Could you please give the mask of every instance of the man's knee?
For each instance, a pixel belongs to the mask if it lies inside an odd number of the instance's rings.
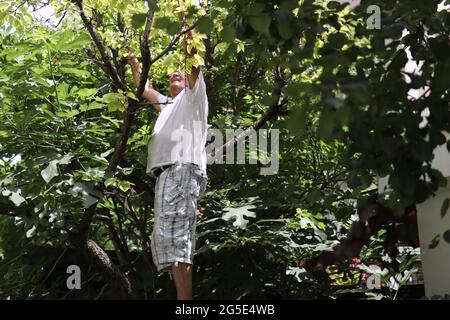
[[[172,263],[172,270],[176,272],[179,271],[181,272],[186,271],[190,271],[192,268],[192,264],[188,263],[181,262],[175,261],[177,262]]]

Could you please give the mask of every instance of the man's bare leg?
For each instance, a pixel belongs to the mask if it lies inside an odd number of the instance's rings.
[[[192,300],[192,265],[185,263],[176,263],[178,264],[173,264],[171,268],[172,274],[174,280],[177,293],[177,300]]]

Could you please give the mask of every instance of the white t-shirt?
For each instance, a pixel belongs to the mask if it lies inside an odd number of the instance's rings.
[[[190,162],[198,165],[206,175],[206,152],[205,147],[207,136],[207,126],[208,104],[206,92],[206,87],[201,69],[195,84],[191,90],[188,85],[174,99],[160,94],[158,98],[161,111],[154,126],[153,135],[148,147],[147,173],[152,175],[152,169],[164,165],[178,163],[186,163]]]

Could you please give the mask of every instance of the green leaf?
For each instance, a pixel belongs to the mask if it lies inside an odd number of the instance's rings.
[[[433,183],[435,183],[439,186],[441,187],[445,187],[447,184],[447,180],[439,170],[434,169],[430,169],[428,173]]]
[[[21,189],[18,189],[14,191],[10,189],[11,193],[9,196],[9,199],[17,206],[19,206],[24,202],[26,201],[24,197],[21,194]]]
[[[65,31],[60,34],[59,39],[55,46],[57,50],[60,50],[64,48],[68,41],[74,34],[74,32],[70,29],[66,29]]]
[[[347,37],[344,33],[338,32],[330,35],[328,39],[328,43],[331,47],[336,48],[341,48],[347,41]]]
[[[54,177],[59,175],[59,173],[57,168],[57,164],[70,164],[72,158],[72,154],[67,154],[65,155],[61,157],[61,156],[57,159],[50,161],[47,167],[41,171],[41,175],[42,177],[46,182],[47,183],[54,178]]]
[[[237,50],[238,54],[240,52],[244,52],[245,50],[245,43],[242,41],[241,41],[237,43]]]
[[[344,5],[336,1],[329,1],[331,2],[327,3],[327,8],[331,10],[338,10],[342,8],[343,6]]]
[[[132,16],[131,23],[133,28],[137,29],[143,26],[144,25],[147,18],[147,14],[141,13],[137,14],[135,14]]]
[[[124,175],[129,175],[133,172],[133,168],[123,168],[122,171]]]
[[[299,6],[298,5],[299,1],[297,0],[282,0],[280,6],[280,7],[284,9],[291,10],[292,10]]]
[[[98,100],[106,103],[108,107],[108,111],[111,112],[119,111],[123,111],[125,108],[124,102],[122,101],[124,97],[122,94],[118,93],[111,92],[106,94],[101,98],[97,99]]]
[[[33,226],[33,227],[28,230],[27,229],[26,236],[28,238],[32,238],[36,233],[36,226]]]
[[[158,9],[157,2],[156,0],[150,0],[147,2],[149,5],[149,9],[153,11],[156,11]]]
[[[132,99],[138,101],[139,101],[135,94],[134,93],[130,91],[130,92],[127,93],[127,96]]]
[[[292,22],[294,17],[292,13],[288,10],[284,9],[280,9],[275,12],[275,16],[277,21],[276,26],[277,26],[277,30],[280,35],[284,40],[288,40],[293,36],[294,32],[294,27],[295,27]]]
[[[300,82],[292,82],[283,90],[286,94],[292,97],[299,97],[303,89],[303,84]]]
[[[84,209],[89,207],[98,201],[98,199],[102,197],[102,193],[98,191],[93,188],[92,184],[88,183],[82,183],[76,182],[70,190],[69,188],[69,193],[73,195],[72,196],[77,197],[81,194]]]
[[[104,108],[105,106],[105,105],[100,103],[96,101],[94,101],[89,104],[90,105],[85,105],[80,108],[83,111],[98,109]]]
[[[105,174],[105,171],[100,168],[96,167],[95,168],[91,167],[87,168],[84,174],[85,174],[85,177],[83,177],[87,180],[91,180],[93,179],[95,180],[99,180],[103,178]]]
[[[125,192],[130,189],[132,184],[128,181],[126,180],[122,180],[120,181],[119,181],[118,185],[119,189]]]
[[[57,160],[58,162],[58,164],[70,164],[72,159],[72,155],[69,153],[65,155],[61,158]]]
[[[63,101],[67,99],[69,95],[69,86],[67,83],[63,82],[61,83],[59,83],[57,87],[58,98]]]
[[[111,186],[115,184],[117,180],[115,177],[110,178],[106,179],[104,183],[106,187],[107,187]]]
[[[41,175],[44,180],[46,183],[50,182],[53,178],[59,175],[57,168],[57,166],[58,160],[51,160],[49,164],[45,169],[41,171]]]
[[[169,35],[176,35],[180,30],[180,26],[178,22],[172,22],[172,23],[168,25],[166,29]]]
[[[87,33],[84,32],[82,33],[72,41],[68,43],[63,47],[62,46],[62,51],[70,51],[70,50],[82,48],[85,45],[89,45],[91,42],[92,41],[90,35]]]
[[[249,22],[250,26],[256,31],[261,32],[263,32],[267,30],[270,24],[271,18],[267,15],[260,15],[256,16],[250,17]]]
[[[294,32],[293,28],[289,25],[285,23],[281,22],[280,22],[278,23],[277,24],[277,28],[278,32],[283,39],[285,40],[289,40],[292,36]]]
[[[100,101],[102,101],[106,103],[109,103],[115,101],[117,99],[116,94],[117,93],[111,92],[106,94],[101,98],[100,97]]]
[[[261,100],[262,104],[269,106],[272,105],[278,101],[278,97],[276,96],[272,96],[267,95],[263,96]]]
[[[78,110],[74,109],[75,110],[60,111],[56,112],[56,115],[63,118],[68,119],[73,117],[79,114],[80,112]]]
[[[212,20],[208,17],[203,17],[199,19],[197,27],[196,27],[198,31],[202,33],[209,34],[214,28],[214,24]]]
[[[153,27],[157,29],[163,29],[167,31],[169,35],[173,35],[177,33],[180,29],[179,23],[177,21],[173,21],[168,17],[160,17],[154,20]]]
[[[223,28],[220,34],[221,39],[225,42],[229,43],[233,42],[236,36],[235,28],[233,26],[229,25]]]
[[[108,110],[109,112],[122,111],[126,108],[120,100],[115,100],[109,103],[108,104]]]
[[[165,29],[171,22],[170,18],[165,16],[164,17],[160,17],[156,18],[154,22],[153,23],[153,27],[159,29]]]
[[[323,110],[322,114],[321,114],[319,123],[318,132],[319,136],[325,140],[330,139],[332,133],[334,129],[335,121],[335,117],[333,113],[327,108],[328,109]]]
[[[321,192],[317,190],[313,190],[315,191],[310,192],[307,197],[307,200],[312,203],[315,203],[319,201],[323,198],[323,196]]]
[[[98,90],[94,88],[82,88],[84,89],[80,89],[77,93],[78,96],[83,97],[89,97],[97,93]]]
[[[263,3],[253,2],[244,8],[242,13],[245,15],[249,15],[261,13],[265,8],[265,4]]]
[[[192,59],[192,63],[194,67],[203,66],[205,63],[203,57],[198,54],[196,54]]]
[[[81,69],[64,67],[60,67],[59,69],[64,73],[72,74],[73,75],[78,76],[87,77],[91,75],[90,72]]]
[[[225,213],[222,215],[222,219],[229,221],[229,220],[234,219],[233,226],[235,226],[241,228],[245,228],[249,221],[244,218],[245,217],[256,217],[256,213],[251,211],[250,210],[250,209],[254,209],[256,207],[253,205],[247,205],[242,207],[234,208],[230,208],[228,207],[224,209]]]

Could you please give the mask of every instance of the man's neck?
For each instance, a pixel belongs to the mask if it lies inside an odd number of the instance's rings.
[[[171,98],[173,99],[180,93],[182,93],[180,92],[184,89],[181,89],[181,90],[173,92],[171,92]]]

